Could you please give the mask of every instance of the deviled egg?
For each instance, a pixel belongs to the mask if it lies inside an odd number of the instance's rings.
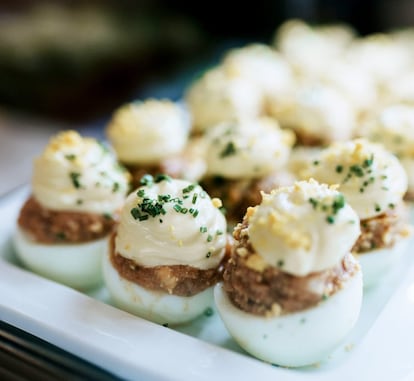
[[[128,196],[122,211],[119,225],[111,243],[110,250],[104,259],[104,277],[105,283],[114,302],[118,307],[137,315],[160,324],[177,324],[189,321],[201,314],[213,304],[213,287],[221,278],[227,243],[226,222],[220,209],[221,203],[218,199],[211,199],[199,185],[187,181],[170,178],[164,175],[153,178],[148,175],[142,178],[142,185]]]
[[[262,91],[259,86],[250,79],[244,76],[236,75],[227,72],[220,66],[205,72],[202,77],[193,82],[186,92],[185,99],[193,119],[192,121],[194,134],[203,134],[209,127],[222,122],[237,121],[247,118],[254,118],[259,116],[263,112],[264,102]]]
[[[190,118],[189,114],[183,105],[167,100],[148,99],[142,102],[134,102],[126,104],[115,111],[106,129],[108,139],[112,144],[120,162],[131,172],[133,187],[137,187],[142,176],[147,173],[154,174],[165,173],[175,177],[184,178],[188,173],[193,174],[192,168],[199,164],[199,157],[193,154],[192,148],[186,151],[190,129]]]
[[[35,161],[32,182],[32,194],[22,207],[18,220],[18,224],[14,237],[14,245],[18,257],[26,267],[39,274],[75,288],[84,289],[96,286],[102,282],[101,260],[103,252],[107,251],[108,239],[118,218],[118,213],[124,201],[129,185],[129,177],[125,170],[118,165],[113,154],[105,147],[92,138],[84,138],[74,131],[65,131],[53,137],[44,151]]]
[[[279,188],[263,196],[262,202],[255,207],[249,208],[243,220],[234,230],[234,244],[224,272],[224,281],[215,287],[215,301],[219,312],[229,332],[242,348],[259,359],[278,365],[293,367],[309,365],[325,359],[341,342],[354,325],[359,315],[362,297],[362,275],[358,263],[349,251],[360,233],[357,213],[345,202],[344,196],[332,187],[311,180],[296,183],[292,186]]]
[[[403,167],[395,156],[382,146],[363,139],[358,139],[342,143],[336,143],[322,151],[320,155],[309,167],[308,176],[322,182],[339,185],[339,189],[345,196],[347,201],[354,209],[360,218],[361,234],[351,251],[358,256],[363,270],[365,287],[371,286],[381,278],[398,260],[410,237],[410,227],[407,221],[407,213],[403,198],[407,190],[407,176]]]
[[[284,168],[288,161],[291,149],[295,140],[293,132],[281,129],[276,121],[267,117],[219,124],[211,128],[205,136],[207,170],[201,184],[211,196],[220,198],[226,211],[228,222],[236,223],[241,220],[246,211],[247,207],[257,205],[261,199],[261,191],[269,191],[277,186],[290,184],[294,179]]]
[[[380,143],[388,150],[396,155],[406,172],[408,181],[408,189],[406,195],[406,200],[414,201],[414,106],[405,104],[394,104],[384,108],[368,123],[367,136],[370,140]]]

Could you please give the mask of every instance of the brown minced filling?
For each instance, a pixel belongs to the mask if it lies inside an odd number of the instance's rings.
[[[115,247],[115,234],[113,234],[110,243],[110,258],[113,266],[120,276],[149,290],[165,292],[169,294],[188,297],[195,295],[214,285],[222,280],[223,264],[227,259],[230,245],[228,244],[226,250],[226,254],[220,264],[215,268],[203,270],[187,265],[164,265],[149,267],[142,266],[116,252]]]
[[[320,136],[316,136],[311,134],[307,134],[304,132],[294,130],[296,137],[296,146],[315,147],[324,146],[330,143],[330,142],[325,139],[321,138]]]
[[[351,251],[357,254],[362,254],[377,249],[393,247],[400,239],[409,235],[410,231],[405,217],[406,211],[403,205],[399,205],[393,209],[389,209],[382,214],[369,219],[361,220],[360,225],[361,233]]]
[[[116,223],[117,215],[102,215],[98,214],[69,211],[57,211],[48,209],[44,207],[32,196],[25,202],[19,214],[18,221],[19,227],[32,237],[36,242],[48,244],[57,243],[82,243],[91,241],[102,238],[111,233]]]
[[[413,202],[414,200],[414,190],[408,190],[404,196],[404,200],[408,201],[409,202]]]
[[[343,287],[344,283],[355,275],[359,270],[359,266],[351,254],[347,254],[337,266],[328,270],[313,273],[302,277],[291,275],[277,268],[269,266],[259,271],[248,265],[249,259],[256,254],[249,240],[247,229],[248,224],[245,218],[242,224],[237,225],[234,231],[235,242],[230,259],[226,265],[223,277],[224,288],[233,304],[242,310],[256,315],[267,316],[292,313],[312,307],[334,294]]]
[[[238,179],[236,180],[228,179],[218,176],[206,178],[201,182],[201,185],[211,197],[217,197],[221,200],[226,211],[226,217],[228,221],[236,223],[242,220],[248,207],[258,205],[261,201],[261,191],[268,193],[273,189],[284,184],[282,184],[283,178],[276,173],[259,179]]]

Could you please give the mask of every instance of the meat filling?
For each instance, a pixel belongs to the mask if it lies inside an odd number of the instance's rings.
[[[201,186],[205,189],[210,196],[220,198],[226,211],[226,218],[230,221],[238,222],[241,221],[248,207],[258,205],[261,201],[261,191],[268,193],[273,189],[281,185],[282,185],[283,179],[277,173],[260,179],[250,179],[232,180],[217,176],[213,177],[207,178],[201,182]]]
[[[360,268],[351,254],[347,254],[339,264],[334,268],[300,277],[288,274],[277,268],[268,266],[262,272],[248,266],[249,258],[256,255],[247,235],[247,225],[246,220],[235,228],[234,235],[235,243],[230,259],[226,265],[223,277],[224,288],[233,304],[242,310],[256,315],[267,316],[285,314],[307,309],[316,305],[342,288],[344,283],[352,277]]]
[[[380,215],[369,219],[362,220],[360,223],[361,233],[357,241],[352,248],[352,252],[360,254],[376,249],[393,247],[396,242],[403,237],[408,235],[409,233],[407,226],[403,218],[401,218],[404,213],[402,206],[398,208],[391,209]]]
[[[296,138],[296,146],[315,147],[324,146],[330,143],[330,142],[325,139],[321,138],[321,137],[310,134],[308,134],[304,132],[300,132],[295,130]]]
[[[46,244],[63,243],[80,243],[92,241],[106,236],[111,233],[115,225],[117,216],[113,215],[105,215],[67,211],[56,211],[45,208],[32,196],[24,204],[20,212],[18,220],[18,225],[37,242]]]
[[[113,235],[111,240],[110,249],[110,258],[112,264],[120,276],[149,290],[165,292],[173,295],[189,297],[197,294],[214,285],[222,280],[223,265],[224,259],[218,267],[205,270],[200,269],[187,265],[166,265],[150,267],[146,267],[139,265],[132,260],[124,257],[115,251],[114,239],[115,235]]]

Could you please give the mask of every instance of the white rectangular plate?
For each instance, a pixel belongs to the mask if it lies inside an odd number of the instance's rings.
[[[414,272],[413,243],[409,248],[403,258],[379,285],[365,293],[360,319],[353,330],[343,343],[328,359],[315,366],[299,369],[284,369],[261,362],[246,355],[229,336],[216,311],[210,316],[203,316],[191,323],[175,329],[159,326],[131,315],[111,306],[105,289],[86,295],[57,283],[44,279],[21,268],[14,255],[11,240],[18,212],[28,193],[26,188],[6,196],[0,202],[0,319],[19,327],[91,362],[125,379],[166,380],[218,380],[231,379],[244,380],[277,379],[290,381],[317,380],[414,380]]]

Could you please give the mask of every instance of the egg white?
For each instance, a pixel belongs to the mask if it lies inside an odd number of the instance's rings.
[[[101,267],[102,256],[104,252],[108,251],[108,238],[104,238],[85,243],[71,244],[44,244],[38,243],[29,238],[27,234],[17,226],[13,239],[14,248],[17,256],[25,266],[32,271],[40,275],[73,288],[81,290],[86,290],[96,287],[102,283],[102,274]]]
[[[411,238],[403,238],[391,248],[384,248],[370,251],[356,256],[360,264],[363,274],[364,289],[367,289],[373,286],[380,281],[383,276],[388,273],[399,260],[407,248]]]
[[[362,274],[359,270],[338,292],[316,306],[303,311],[275,317],[264,317],[255,315],[242,311],[231,302],[221,283],[216,286],[214,295],[217,308],[226,327],[233,338],[244,350],[261,360],[282,366],[297,367],[313,364],[325,359],[341,342],[357,321],[359,315],[362,299]]]
[[[108,253],[103,258],[103,272],[104,282],[115,305],[121,309],[143,318],[159,324],[175,325],[187,322],[202,314],[207,308],[213,306],[213,287],[210,287],[203,291],[193,296],[188,297],[172,295],[167,293],[149,290],[135,283],[121,277],[112,264]]]

